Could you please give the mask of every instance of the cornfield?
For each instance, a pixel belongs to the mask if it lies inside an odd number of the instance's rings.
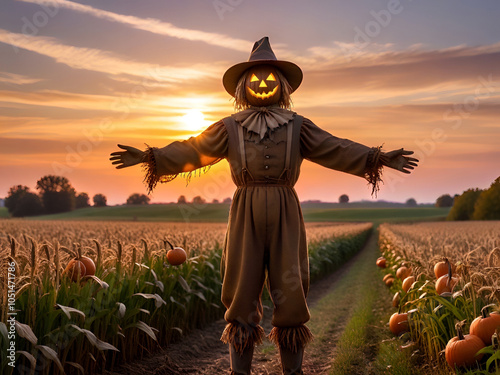
[[[426,356],[432,373],[448,373],[444,355],[448,341],[457,335],[455,327],[457,322],[464,322],[465,333],[475,318],[481,316],[481,309],[486,306],[491,311],[500,311],[500,222],[450,222],[446,223],[386,224],[380,225],[380,248],[388,264],[385,272],[395,277],[391,289],[398,294],[395,298],[396,305],[401,313],[408,313],[409,331],[409,338]],[[500,348],[494,343],[481,351],[487,355],[467,373],[474,374],[500,372]],[[437,293],[434,265],[444,258],[449,260],[449,270],[448,279],[457,281],[456,286],[449,292]],[[396,277],[398,269],[403,266],[410,268],[414,281],[407,291],[402,290],[402,281]]]
[[[220,302],[221,276],[219,267],[226,228],[224,224],[74,222],[50,222],[15,220],[0,221],[0,257],[2,264],[0,279],[1,316],[0,329],[2,373],[11,374],[13,362],[18,372],[44,374],[91,374],[143,356],[159,347],[174,342],[184,333],[222,317],[224,309]],[[309,242],[311,279],[318,278],[338,266],[361,247],[371,228],[371,224],[335,224],[321,223],[306,225]],[[96,275],[73,282],[62,273],[66,264],[79,255],[87,255],[96,262]],[[188,261],[180,267],[170,266],[166,260],[167,240],[184,248],[188,254]],[[10,347],[14,332],[15,336],[14,349]]]

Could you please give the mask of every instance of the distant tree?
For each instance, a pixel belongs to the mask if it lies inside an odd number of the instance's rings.
[[[43,213],[43,206],[39,196],[31,191],[27,186],[18,185],[10,188],[7,196],[5,200],[5,205],[11,215],[15,217],[19,217],[39,215]]]
[[[186,204],[187,202],[186,197],[183,195],[179,196],[179,197],[177,201],[178,204]]]
[[[212,204],[216,204],[220,203],[219,200],[214,198],[212,201]]]
[[[437,198],[435,205],[437,207],[451,207],[453,206],[454,198],[449,195],[450,194],[444,194],[446,195],[441,195],[441,196]]]
[[[84,192],[82,192],[77,195],[75,199],[75,206],[77,209],[82,208],[90,207],[90,199],[88,194]]]
[[[487,190],[484,190],[479,196],[475,204],[474,210],[472,218],[475,220],[500,220],[500,177],[498,177]]]
[[[44,209],[40,197],[36,194],[32,192],[27,192],[20,201],[13,213],[13,216],[17,217],[32,216],[40,215],[44,213]]]
[[[205,204],[206,202],[206,200],[200,196],[195,196],[192,203],[195,204],[202,205],[200,204]]]
[[[38,180],[36,187],[39,193],[44,209],[48,214],[72,211],[75,207],[75,198],[76,194],[75,190],[71,185],[69,181],[66,177],[50,175],[47,175]]]
[[[135,193],[131,195],[130,195],[126,202],[127,205],[145,205],[149,204],[150,200],[150,199],[147,195],[143,194]]]
[[[447,216],[447,220],[470,220],[474,212],[474,208],[477,200],[482,192],[482,190],[478,189],[468,189],[459,196],[455,198],[453,206]]]
[[[17,185],[10,188],[4,203],[10,214],[15,210],[15,208],[19,203],[23,196],[24,195],[30,191],[29,187],[21,185]]]
[[[410,198],[406,201],[405,205],[409,207],[416,207],[417,205],[417,203],[415,199],[414,198]]]
[[[222,203],[227,204],[231,204],[232,200],[230,197],[225,198],[222,202]]]
[[[93,196],[94,207],[103,207],[107,206],[107,198],[102,194],[97,194]]]
[[[342,194],[339,198],[339,203],[347,203],[349,202],[349,198],[348,195],[344,194]]]

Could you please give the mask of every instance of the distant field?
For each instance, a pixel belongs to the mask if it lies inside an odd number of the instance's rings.
[[[423,207],[418,207],[410,208],[407,207],[403,208],[349,208],[327,209],[303,209],[303,214],[306,221],[368,221],[385,222],[398,221],[402,220],[407,221],[438,220],[444,220],[448,214],[449,208]]]
[[[165,204],[163,205],[135,206],[115,206],[98,208],[92,207],[77,210],[67,213],[35,217],[34,219],[45,220],[58,220],[62,219],[75,220],[89,220],[164,221],[209,222],[227,222],[229,211],[229,204],[213,204],[201,205],[186,204],[182,205],[174,204]],[[382,222],[399,221],[444,220],[449,210],[448,208],[423,207],[410,208],[406,207],[398,208],[318,208],[318,206],[310,207],[306,205],[303,209],[304,219],[309,222],[324,221],[371,221]]]
[[[4,207],[0,207],[0,218],[10,217],[9,216],[7,209],[7,208]]]

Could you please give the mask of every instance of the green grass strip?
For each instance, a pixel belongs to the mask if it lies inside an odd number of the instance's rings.
[[[400,342],[393,340],[388,328],[387,323],[392,312],[388,307],[391,303],[391,297],[390,293],[382,281],[382,274],[375,265],[375,260],[380,255],[376,242],[376,233],[370,239],[366,249],[336,283],[335,287],[311,310],[311,320],[308,325],[316,337],[312,343],[310,353],[317,356],[325,355],[325,348],[333,348],[331,367],[325,371],[331,374],[414,374],[408,352],[399,349]]]

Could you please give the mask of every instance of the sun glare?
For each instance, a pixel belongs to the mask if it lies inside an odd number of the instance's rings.
[[[183,129],[191,131],[201,131],[210,125],[209,121],[205,120],[204,115],[200,110],[195,109],[191,109],[182,117]]]

